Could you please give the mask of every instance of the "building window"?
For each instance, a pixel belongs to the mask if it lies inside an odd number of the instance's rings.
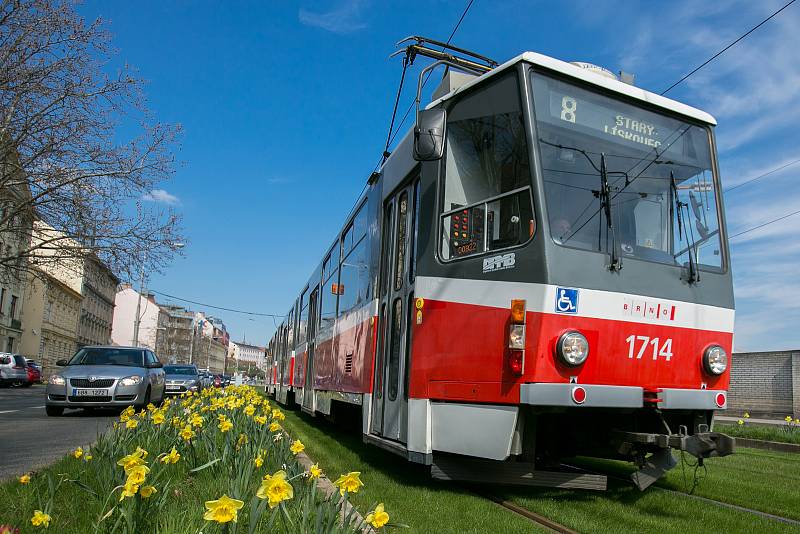
[[[0,291],[0,315],[3,315],[4,311],[4,306],[6,293],[6,289],[2,288]]]
[[[7,339],[6,346],[6,352],[11,353],[15,352],[14,351],[13,349],[14,345],[14,337],[10,335]]]
[[[15,319],[18,297],[13,295],[12,295],[11,299],[10,310],[10,315],[11,319]]]

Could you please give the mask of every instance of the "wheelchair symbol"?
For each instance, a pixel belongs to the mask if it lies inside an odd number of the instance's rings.
[[[575,314],[578,310],[578,289],[559,288],[557,290],[557,296],[555,306],[556,312],[561,313]]]

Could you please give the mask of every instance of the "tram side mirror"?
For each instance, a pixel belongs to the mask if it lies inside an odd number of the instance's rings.
[[[418,113],[417,122],[414,131],[414,159],[418,161],[435,161],[442,158],[444,150],[444,144],[446,129],[446,111],[440,108],[422,110]]]

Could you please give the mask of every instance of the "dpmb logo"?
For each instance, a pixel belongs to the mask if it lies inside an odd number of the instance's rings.
[[[576,314],[578,310],[578,289],[576,289],[557,287],[555,309],[556,313]]]

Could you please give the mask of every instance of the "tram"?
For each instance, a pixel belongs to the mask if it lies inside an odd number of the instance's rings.
[[[343,405],[360,414],[364,440],[429,466],[436,477],[569,486],[573,476],[551,470],[574,455],[628,459],[640,468],[632,477],[642,490],[675,464],[671,449],[682,450],[701,459],[733,452],[733,439],[712,431],[714,412],[726,409],[734,319],[732,277],[714,136],[715,119],[705,112],[621,81],[610,72],[528,51],[500,65],[463,49],[433,50],[434,41],[414,37],[405,52],[438,60],[420,73],[418,103],[424,74],[443,65],[447,70],[430,103],[418,110],[415,124],[375,174],[270,341],[265,354],[272,369],[268,389],[280,401],[311,413],[329,415]]]

